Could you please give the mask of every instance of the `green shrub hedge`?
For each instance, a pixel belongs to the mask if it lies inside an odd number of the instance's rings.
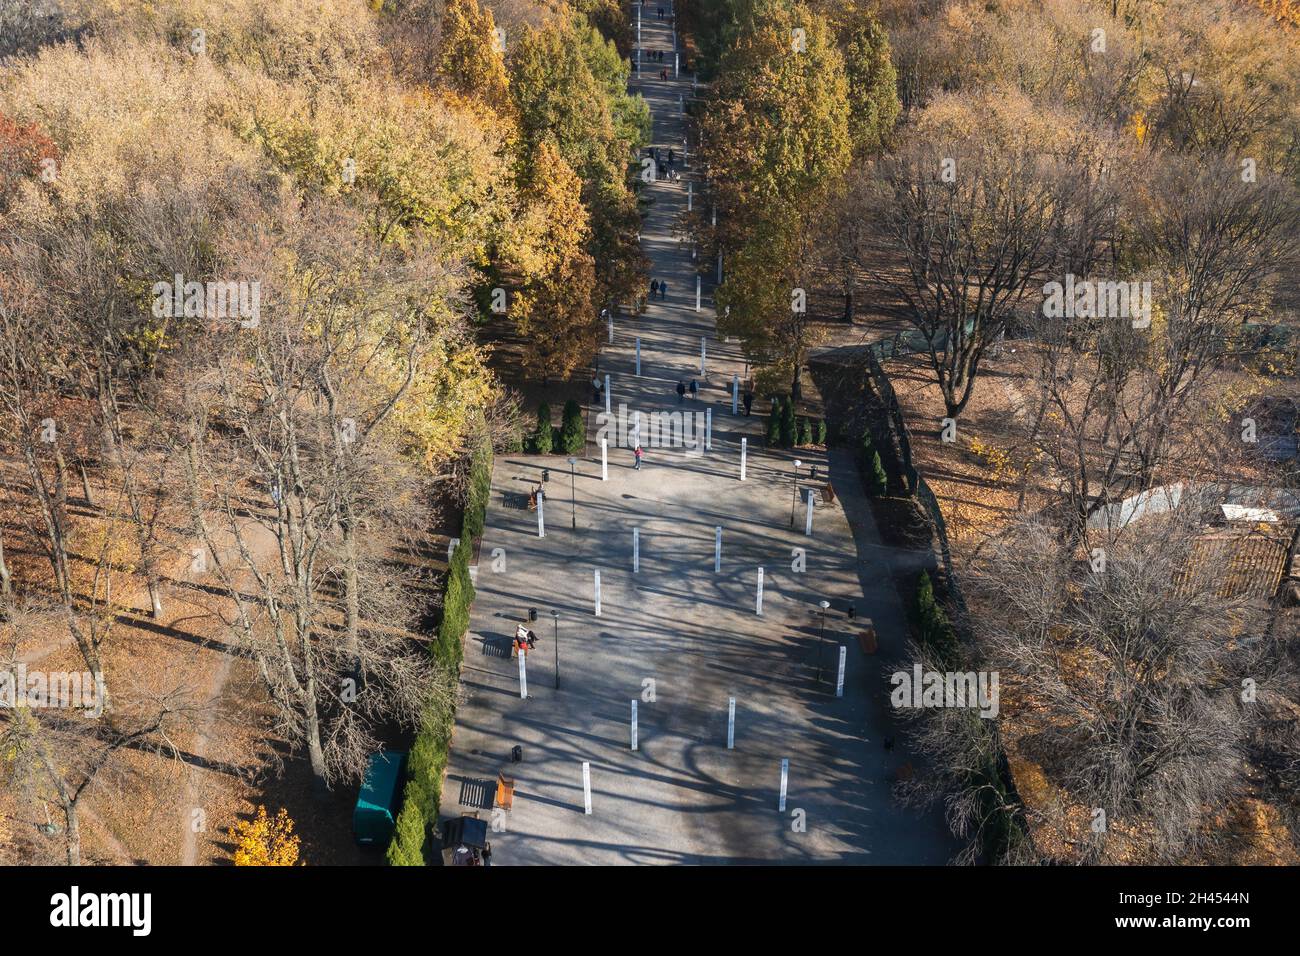
[[[554,442],[553,426],[551,424],[551,411],[548,403],[542,402],[538,408],[536,427],[531,439],[531,451],[537,454],[551,454]]]
[[[430,705],[425,711],[408,759],[403,804],[395,823],[395,831],[386,853],[387,864],[397,866],[427,865],[440,850],[430,830],[439,817],[443,777],[448,759],[454,719],[454,709]],[[462,523],[461,542],[453,552],[444,588],[442,616],[431,652],[439,666],[454,674],[458,674],[463,656],[462,638],[467,631],[475,590],[469,575],[469,566],[474,540],[483,534],[487,506],[490,498],[493,457],[490,442],[481,439],[472,453],[468,493]],[[547,410],[547,428],[549,433],[549,414]]]
[[[935,598],[932,579],[927,571],[922,570],[918,576],[916,592],[913,604],[913,622],[921,644],[945,670],[956,668],[959,663],[959,649],[955,632],[944,611]]]
[[[767,447],[778,447],[780,440],[780,428],[781,404],[778,399],[773,405],[767,421],[766,441]]]
[[[586,441],[586,429],[582,416],[581,407],[577,401],[571,399],[565,404],[560,432],[560,450],[567,455],[576,455],[584,452]]]

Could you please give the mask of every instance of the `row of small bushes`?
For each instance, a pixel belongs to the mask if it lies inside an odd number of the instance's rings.
[[[944,670],[957,670],[961,661],[956,633],[945,612],[936,599],[932,580],[928,571],[924,570],[919,573],[912,609],[913,624],[920,644]]]
[[[454,718],[454,707],[431,704],[422,716],[420,727],[408,758],[407,777],[402,806],[386,856],[389,866],[425,866],[437,849],[432,844],[431,825],[438,820],[443,777],[448,759]],[[463,516],[460,542],[453,552],[444,589],[442,614],[432,652],[437,665],[448,673],[458,674],[463,658],[463,637],[467,630],[475,589],[468,570],[475,540],[483,533],[491,488],[492,454],[490,443],[484,440],[472,452],[468,494]]]
[[[980,794],[981,818],[985,823],[980,832],[984,859],[995,862],[1014,856],[1023,843],[1029,839],[1022,817],[1016,809],[1020,799],[1011,793],[1007,775],[999,764],[1002,747],[994,741],[995,745],[979,747],[982,757],[980,765],[972,771],[969,786]],[[913,624],[921,645],[938,667],[946,671],[964,669],[956,631],[936,599],[930,574],[923,570],[919,575],[912,607]],[[980,734],[997,734],[997,722],[977,718],[972,714],[971,719]]]
[[[877,497],[885,495],[888,488],[888,478],[878,451],[874,446],[871,430],[867,427],[863,433],[861,446],[863,455],[862,462],[863,472],[867,490],[870,495]]]
[[[768,418],[766,440],[768,447],[798,447],[812,445],[825,445],[827,438],[827,426],[824,419],[811,419],[796,415],[793,400],[789,396],[777,397]]]
[[[585,450],[586,428],[579,403],[571,399],[565,403],[562,418],[562,423],[558,429],[551,424],[551,406],[544,402],[539,405],[536,427],[525,443],[526,451],[537,454],[561,453],[574,456]]]

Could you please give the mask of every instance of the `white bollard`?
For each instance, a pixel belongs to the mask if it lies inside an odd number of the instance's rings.
[[[453,537],[449,541],[447,553],[447,562],[450,564],[456,548],[459,546],[461,538],[457,537]]]
[[[613,344],[614,340],[614,320],[612,310],[608,317],[608,344]]]
[[[716,228],[717,215],[716,214],[716,204],[711,207],[711,226]]]
[[[525,647],[521,647],[518,652],[520,697],[522,699],[527,699],[526,652]]]
[[[692,211],[693,207],[693,182],[688,182],[688,212]]]
[[[807,491],[807,506],[806,517],[805,536],[812,536],[813,515],[814,505],[814,490],[810,487]]]
[[[602,463],[602,481],[608,481],[608,466],[607,462],[608,438],[602,437],[601,441]]]
[[[605,412],[607,416],[611,414],[610,377],[607,373],[604,378]]]
[[[721,569],[722,528],[716,525],[715,530],[715,573],[719,573]]]
[[[601,616],[601,585],[600,570],[594,570],[594,616],[598,617]]]
[[[719,251],[717,261],[717,282],[720,286],[723,281],[723,257],[721,252]]]
[[[702,336],[700,340],[700,372],[701,376],[706,376],[706,344],[707,338]]]
[[[589,762],[584,761],[582,764],[582,772],[584,795],[584,806],[586,815],[592,814],[591,788],[590,766]]]
[[[747,438],[741,438],[741,444],[740,481],[746,481],[747,450]]]
[[[728,721],[727,744],[727,749],[734,749],[735,713],[735,698],[730,696],[728,707]]]
[[[539,487],[536,500],[537,510],[538,538],[545,538],[544,521],[544,496],[542,491]]]
[[[761,617],[763,613],[763,592],[764,568],[759,566],[757,572],[756,614]]]
[[[641,342],[640,337],[637,337],[635,341],[635,373],[639,378],[641,375]]]
[[[847,647],[844,645],[840,645],[839,652],[838,674],[836,692],[836,698],[842,697],[845,679],[846,661]]]
[[[633,528],[633,569],[634,573],[639,573],[639,528]]]
[[[696,282],[695,309],[697,313],[701,311],[701,278],[697,273]]]
[[[732,408],[731,412],[733,416],[738,414],[739,395],[738,390],[738,374],[733,374],[732,399]]]
[[[638,748],[638,703],[637,699],[631,699],[631,732],[630,749],[635,752]]]
[[[705,447],[706,451],[711,449],[712,408],[710,407],[706,408],[706,432]]]
[[[679,54],[674,53],[674,78],[678,78],[679,68]]]
[[[781,762],[781,776],[780,785],[779,812],[785,813],[786,808],[787,798],[788,776],[789,762],[788,758],[783,758]]]

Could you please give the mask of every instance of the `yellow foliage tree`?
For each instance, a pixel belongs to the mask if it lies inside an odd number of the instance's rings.
[[[293,833],[294,824],[284,808],[279,809],[274,819],[269,818],[265,806],[258,805],[256,816],[250,821],[240,821],[228,831],[229,838],[236,843],[234,862],[236,866],[293,866],[298,865],[300,838]]]

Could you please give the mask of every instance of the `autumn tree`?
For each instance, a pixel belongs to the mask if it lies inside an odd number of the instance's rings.
[[[811,287],[810,254],[814,244],[813,226],[840,185],[850,157],[848,85],[841,56],[828,22],[801,6],[766,0],[747,5],[738,15],[738,28],[721,55],[718,78],[702,123],[702,155],[710,176],[711,202],[716,203],[719,223],[715,232],[701,211],[698,228],[708,236],[710,249],[724,258],[724,281],[716,293],[722,331],[741,336],[750,355],[790,373],[795,391],[807,339],[806,315],[792,308],[792,290]]]
[[[582,183],[554,144],[546,139],[539,144],[535,158],[525,167],[527,177],[520,194],[528,210],[527,229],[512,251],[512,262],[523,278],[523,286],[509,309],[512,321],[524,340],[524,366],[536,376],[565,378],[592,359],[597,351],[601,324],[593,298],[596,290],[594,263],[586,251],[589,238],[586,210],[581,199]]]
[[[446,83],[466,96],[476,97],[499,113],[505,113],[511,106],[503,50],[499,52],[495,21],[491,9],[478,5],[477,0],[447,0],[442,17],[442,30],[438,54],[439,70]]]
[[[228,837],[235,845],[233,859],[235,866],[299,866],[300,837],[294,833],[294,823],[285,808],[278,809],[274,818],[269,817],[265,806],[259,805],[252,819],[239,821],[228,830]]]

